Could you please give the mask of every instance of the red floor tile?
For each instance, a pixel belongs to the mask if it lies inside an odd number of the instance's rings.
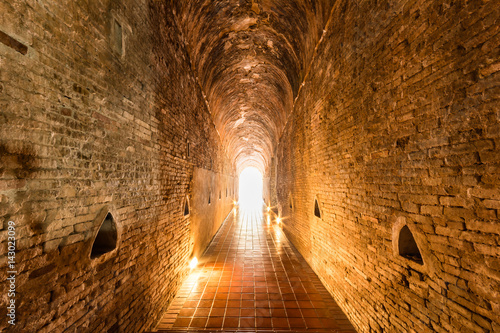
[[[284,329],[290,328],[289,327],[288,320],[287,318],[274,318],[273,316],[272,321],[273,328]]]
[[[221,328],[223,324],[223,317],[209,317],[206,327],[209,328]]]
[[[287,309],[286,311],[287,317],[298,318],[302,318],[302,311],[301,313],[300,309]]]
[[[230,308],[235,308],[233,307],[240,308],[241,306],[241,301],[239,300],[229,300],[227,303],[227,307]]]
[[[214,301],[212,300],[205,300],[203,299],[198,303],[198,307],[201,308],[207,308],[211,307]]]
[[[215,300],[213,303],[213,307],[220,308],[225,308],[227,305],[227,301],[225,300]]]
[[[306,326],[309,328],[324,328],[324,327],[320,318],[304,318],[305,322],[306,322]]]
[[[239,327],[242,328],[255,328],[255,317],[240,317],[240,323]]]
[[[175,321],[173,325],[173,327],[189,327],[189,325],[191,321],[191,317],[187,318],[178,317]]]
[[[303,329],[307,327],[303,318],[299,317],[300,318],[288,318],[289,324],[291,329]]]
[[[189,327],[198,328],[204,328],[206,324],[208,318],[206,317],[194,317],[191,322],[189,326]]]
[[[268,328],[268,329],[272,328],[272,319],[269,317],[257,317],[256,320],[256,327],[261,328]]]
[[[189,317],[193,316],[196,309],[197,308],[182,308],[179,313],[179,316],[185,317]]]
[[[238,328],[239,326],[239,317],[225,317],[223,325],[224,328]]]
[[[239,317],[240,315],[240,308],[228,308],[226,309],[226,313],[225,315],[229,317]]]
[[[254,309],[256,308],[242,308],[240,311],[240,316],[243,317],[255,317],[256,310]]]
[[[222,318],[225,314],[226,309],[224,308],[217,308],[213,307],[210,313],[211,318],[212,317],[216,317],[221,316]]]
[[[198,317],[208,317],[209,313],[210,315],[210,308],[197,308],[196,313],[195,311],[195,316]]]

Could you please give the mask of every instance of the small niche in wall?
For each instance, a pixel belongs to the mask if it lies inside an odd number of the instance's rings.
[[[211,203],[211,192],[209,192],[208,201],[209,206]]]
[[[108,212],[97,233],[92,246],[91,255],[91,259],[97,258],[104,254],[112,251],[116,248],[118,235],[117,232],[116,223],[111,213]]]
[[[190,210],[188,197],[186,197],[184,204],[183,214],[184,216],[188,216],[190,214]]]
[[[190,143],[188,140],[186,149],[187,157],[190,157]]]
[[[219,191],[219,200],[221,200],[222,196],[221,195],[221,191]]]
[[[121,23],[115,18],[112,19],[111,36],[111,43],[113,51],[117,53],[120,56],[122,56],[124,52],[123,51],[123,45],[124,47],[123,38],[123,31]]]
[[[317,200],[316,198],[314,201],[314,215],[319,218],[321,218],[321,213],[318,201]]]
[[[401,229],[399,233],[399,238],[398,242],[399,246],[399,255],[400,255],[421,265],[423,264],[423,261],[421,253],[417,245],[413,235],[408,227],[409,226],[404,225]]]
[[[22,54],[22,55],[26,55],[28,51],[28,47],[14,38],[2,31],[0,31],[0,42],[18,52]]]
[[[293,200],[291,192],[289,195],[289,206],[290,210],[293,210]]]

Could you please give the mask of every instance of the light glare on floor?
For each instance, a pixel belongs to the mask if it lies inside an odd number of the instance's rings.
[[[192,270],[188,280],[184,283],[172,304],[179,304],[172,307],[165,314],[156,331],[201,332],[198,326],[207,326],[206,332],[285,332],[285,330],[273,330],[268,328],[274,324],[282,322],[290,326],[300,318],[300,330],[288,330],[288,332],[305,332],[304,325],[318,326],[318,317],[310,317],[296,318],[296,313],[325,313],[321,323],[325,328],[320,332],[334,332],[341,325],[347,328],[343,332],[355,333],[345,316],[328,293],[320,296],[317,292],[321,282],[305,260],[286,238],[281,227],[274,222],[278,217],[284,221],[287,217],[278,215],[264,214],[263,204],[258,211],[240,211],[235,217],[231,216],[223,222],[218,233],[200,259],[200,269]],[[280,285],[294,286],[302,284],[300,293],[290,293],[296,289],[289,291],[287,296],[300,295],[306,298],[321,297],[318,301],[301,300],[292,302],[280,292]],[[291,311],[273,310],[269,316],[269,304],[289,304],[295,308]],[[209,310],[217,320],[208,319],[204,315]],[[237,317],[244,314],[259,314],[254,317]],[[208,289],[218,289],[216,294]],[[211,311],[206,304],[213,304]],[[277,296],[268,301],[270,295]],[[223,319],[221,314],[230,315]],[[221,293],[222,289],[229,293]],[[271,224],[266,226],[266,220]],[[264,317],[257,316],[266,313]]]
[[[189,269],[194,269],[197,265],[198,264],[198,260],[197,257],[194,257],[190,262],[189,267],[191,268]]]

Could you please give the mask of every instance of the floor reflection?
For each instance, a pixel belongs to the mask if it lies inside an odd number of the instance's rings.
[[[264,211],[263,204],[238,206],[225,222],[200,260],[198,267],[193,270],[191,275],[183,286],[157,328],[163,330],[200,329],[205,330],[223,329],[302,330],[355,332],[350,323],[312,270],[285,237],[272,212]]]

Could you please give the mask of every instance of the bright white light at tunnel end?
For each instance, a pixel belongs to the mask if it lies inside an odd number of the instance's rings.
[[[238,203],[241,209],[248,210],[257,210],[262,209],[263,201],[263,175],[257,168],[253,167],[247,167],[240,173],[239,178],[239,199]]]

